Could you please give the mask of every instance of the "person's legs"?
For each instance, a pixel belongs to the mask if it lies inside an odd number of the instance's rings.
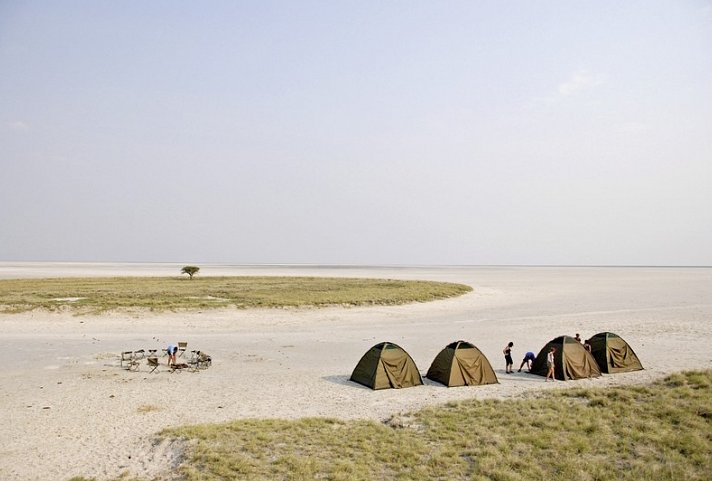
[[[519,368],[518,371],[519,372],[521,372],[525,364],[529,365],[528,364],[528,362],[525,358],[521,363]]]

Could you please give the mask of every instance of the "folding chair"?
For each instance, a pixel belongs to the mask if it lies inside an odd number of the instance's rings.
[[[178,357],[182,357],[185,352],[187,348],[187,342],[178,342],[178,349],[179,353]]]
[[[200,368],[206,369],[211,365],[212,361],[211,356],[203,352],[199,351],[198,350],[197,369],[202,369]]]
[[[186,362],[192,371],[197,371],[199,366],[198,361],[198,355],[199,351],[191,351],[191,356]]]
[[[139,363],[136,359],[133,351],[125,351],[121,353],[121,357],[120,366],[128,370],[137,371],[139,367]]]
[[[157,369],[159,365],[158,358],[156,357],[148,357],[147,359],[147,363],[150,368],[152,368],[150,372],[151,373],[152,373],[157,370]]]
[[[120,364],[123,369],[124,367],[128,369],[128,366],[131,361],[133,361],[133,351],[125,351],[121,353],[121,357]],[[126,366],[124,366],[124,363],[126,363]]]
[[[134,351],[134,359],[139,360],[139,359],[143,359],[145,356],[145,350],[143,349],[139,349],[141,350]]]
[[[197,362],[198,353],[201,351],[195,350],[191,350],[190,353],[191,354],[190,357],[187,362],[189,365],[198,363]]]

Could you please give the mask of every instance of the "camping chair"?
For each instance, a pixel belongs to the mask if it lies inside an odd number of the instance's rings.
[[[191,355],[187,363],[197,369],[198,361],[198,356],[200,352],[200,351],[196,350],[192,350],[190,351]]]
[[[197,353],[197,363],[196,365],[198,369],[202,369],[200,368],[206,369],[212,364],[211,356],[203,352],[199,351]]]
[[[156,357],[148,357],[147,359],[147,363],[150,368],[152,368],[150,372],[151,373],[152,373],[157,370],[157,369],[159,365],[158,358]]]
[[[121,357],[120,366],[128,370],[137,371],[139,367],[139,363],[136,359],[133,351],[125,351],[121,353]]]
[[[178,347],[179,355],[177,356],[181,357],[185,353],[187,346],[187,342],[178,342]]]
[[[205,353],[201,351],[197,350],[192,350],[190,359],[186,362],[195,370],[204,369],[210,366],[211,362],[211,357]]]
[[[134,359],[139,360],[139,359],[143,359],[145,356],[145,350],[143,349],[139,349],[141,350],[134,351]]]
[[[127,363],[131,361],[133,357],[133,352],[131,351],[125,351],[121,353],[121,358],[120,363],[121,367],[124,367],[124,363],[127,362]]]

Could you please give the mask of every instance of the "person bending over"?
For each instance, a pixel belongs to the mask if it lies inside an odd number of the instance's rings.
[[[167,348],[166,351],[168,355],[168,366],[175,365],[176,363],[176,356],[178,349],[179,348],[175,345],[170,344]]]
[[[526,365],[529,372],[531,372],[531,364],[535,359],[535,354],[532,352],[527,352],[524,357],[519,369],[518,368],[518,372],[521,372],[523,367]]]

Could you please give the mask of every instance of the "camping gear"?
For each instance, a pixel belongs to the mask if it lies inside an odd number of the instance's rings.
[[[587,341],[591,346],[591,353],[596,361],[602,373],[616,373],[634,371],[643,369],[642,364],[633,350],[626,341],[616,334],[609,332],[600,332]]]
[[[138,368],[138,364],[135,360],[133,351],[122,351],[120,359],[120,366],[128,370],[135,370]]]
[[[375,390],[390,388],[405,388],[423,384],[421,376],[414,362],[408,353],[399,346],[390,342],[382,342],[369,349],[362,357],[354,369],[350,380],[371,388]]]
[[[171,373],[176,372],[180,372],[185,369],[191,369],[191,366],[187,363],[176,363],[170,365],[170,371]],[[197,369],[193,369],[191,370],[195,370]]]
[[[187,363],[192,366],[196,369],[206,369],[212,364],[212,360],[211,356],[204,352],[199,350],[191,350],[191,356]]]
[[[150,373],[151,373],[155,372],[158,368],[159,366],[159,362],[157,357],[148,357],[147,359],[147,363],[148,365],[151,369]]]
[[[601,374],[600,368],[591,354],[575,338],[568,336],[560,336],[548,342],[539,352],[532,365],[531,373],[542,376],[546,376],[548,372],[547,363],[547,355],[552,347],[556,347],[555,358],[555,378],[559,380],[571,380],[594,377],[599,377]]]
[[[490,363],[486,357],[479,349],[469,342],[460,340],[447,345],[434,359],[427,373],[426,377],[450,387],[492,384],[499,383],[496,375]]]

